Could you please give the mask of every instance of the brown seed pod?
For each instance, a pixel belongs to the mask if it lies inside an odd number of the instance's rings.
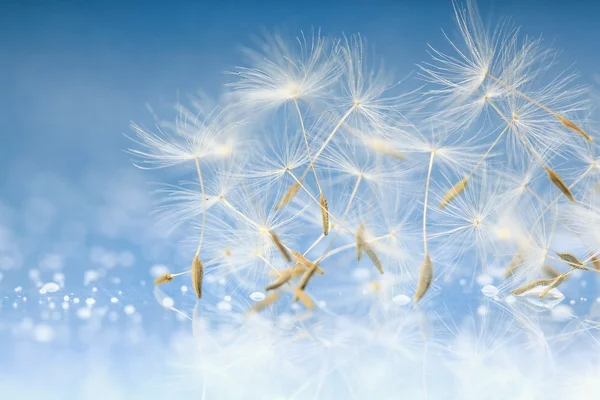
[[[203,298],[202,297],[202,293],[203,273],[204,272],[203,265],[197,255],[192,262],[191,276],[192,274],[192,283],[196,294],[199,299]]]
[[[301,301],[307,309],[311,310],[315,310],[315,305],[313,301],[303,290],[296,288],[293,289],[293,290],[295,297]]]
[[[553,279],[560,275],[561,273],[549,264],[544,264],[542,268],[542,272],[547,276]]]
[[[551,289],[555,288],[561,284],[567,277],[567,275],[566,274],[562,274],[554,279],[552,281],[545,290],[540,293],[539,296],[540,298],[544,298],[549,292]]]
[[[569,188],[558,174],[550,168],[546,167],[546,171],[550,180],[570,201],[575,202],[575,199],[572,194]]]
[[[293,276],[293,268],[286,268],[286,269],[279,271],[280,275],[278,279],[266,286],[265,291],[268,291],[276,289],[280,287],[289,281]]]
[[[316,272],[323,276],[324,272],[317,264],[316,264],[309,260],[300,253],[296,252],[293,252],[292,255],[298,264],[302,265],[303,268],[309,269],[316,265]]]
[[[271,231],[269,233],[273,243],[284,258],[288,263],[292,261],[292,259],[287,249],[283,244],[275,233]]]
[[[357,260],[359,261],[361,260],[365,242],[364,239],[364,224],[362,223],[358,226],[356,234],[356,240]]]
[[[586,270],[587,269],[583,263],[576,257],[573,254],[565,252],[566,253],[557,253],[558,256],[567,264],[573,268],[582,269]]]
[[[323,229],[323,233],[324,235],[328,235],[329,231],[329,216],[328,203],[323,194],[324,193],[320,193],[320,200],[321,212]]]
[[[248,312],[248,313],[257,312],[258,312],[269,306],[273,304],[278,300],[280,296],[280,292],[276,291],[274,291],[269,294],[262,300],[253,304]]]
[[[171,273],[165,273],[155,278],[154,283],[156,286],[171,282],[173,279],[173,277]]]
[[[288,190],[287,191],[282,199],[276,207],[276,209],[280,209],[287,205],[298,192],[301,186],[299,182],[295,182],[297,183],[292,184]]]
[[[525,292],[538,286],[551,284],[554,279],[554,278],[550,279],[537,279],[530,282],[516,289],[510,291],[511,294],[518,295],[525,293]]]
[[[596,256],[592,256],[590,260],[595,270],[600,271],[600,259]]]
[[[574,123],[574,122],[559,115],[556,115],[557,119],[561,122],[561,124],[567,128],[572,130],[578,133],[585,138],[588,142],[592,142],[593,138],[589,135],[580,127]]]
[[[469,177],[464,178],[458,182],[449,190],[446,193],[443,197],[438,207],[439,209],[443,209],[453,200],[458,196],[466,189]]]
[[[426,293],[430,286],[433,278],[433,266],[429,254],[426,254],[425,258],[420,268],[419,274],[419,278],[417,287],[413,300],[415,302],[419,302]]]
[[[373,249],[369,244],[365,243],[363,247],[365,254],[369,257],[373,264],[377,269],[380,274],[384,274],[384,271],[380,260],[377,255]]]
[[[514,274],[524,263],[526,259],[526,256],[521,248],[515,254],[512,259],[510,263],[504,273],[504,278],[508,278]]]

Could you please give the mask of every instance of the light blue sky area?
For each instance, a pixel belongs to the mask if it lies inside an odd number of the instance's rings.
[[[187,355],[177,343],[190,341],[188,319],[158,306],[152,292],[151,267],[165,265],[176,271],[187,265],[194,238],[179,234],[168,236],[156,224],[151,214],[155,200],[151,195],[156,183],[179,177],[173,172],[136,170],[125,151],[132,143],[123,135],[130,134],[130,121],[152,126],[154,118],[147,105],[161,118],[171,120],[175,115],[174,104],[200,89],[215,96],[228,78],[222,72],[241,64],[240,46],[253,44],[251,38],[263,29],[277,30],[290,37],[319,26],[324,34],[361,33],[398,79],[410,77],[404,86],[416,87],[416,64],[428,59],[427,44],[445,44],[442,29],[452,36],[457,32],[450,1],[401,1],[335,1],[325,2],[251,1],[143,2],[10,1],[0,6],[0,350],[0,396],[22,392],[32,360],[38,359],[65,368],[54,382],[67,382],[66,375],[78,376],[77,363],[86,363],[80,372],[86,384],[65,397],[49,393],[49,398],[95,399],[98,391],[107,390],[107,399],[156,397],[169,390],[151,386],[135,390],[126,379],[128,372],[137,386],[159,377],[168,350],[160,346],[169,337],[169,351],[175,351],[177,364]],[[574,64],[600,107],[600,24],[600,3],[592,1],[510,0],[480,3],[480,9],[492,24],[507,16],[529,36],[543,36],[545,44],[561,50],[560,64],[565,68]],[[189,316],[195,304],[192,292],[181,293],[184,280],[167,289]],[[64,288],[50,297],[40,296],[36,282],[64,281]],[[39,319],[51,321],[55,319],[67,321],[52,333],[53,351],[43,343],[49,337]],[[90,298],[102,315],[77,315],[76,296],[81,306]],[[592,295],[597,280],[590,278],[588,289],[581,289],[582,296]],[[459,305],[465,313],[476,312],[479,303]],[[591,306],[578,300],[572,307],[588,310]],[[22,398],[33,398],[41,393],[33,389]],[[34,374],[47,374],[47,369],[34,367]],[[125,374],[120,378],[113,375],[116,366]],[[190,380],[190,370],[184,368],[183,379]],[[135,361],[119,362],[128,354]],[[94,350],[92,339],[103,343]],[[450,298],[448,293],[439,296],[442,302]],[[158,349],[154,354],[143,350],[151,347]],[[52,373],[43,380],[51,385]],[[71,312],[62,309],[64,303],[69,304]],[[51,389],[60,394],[58,383]],[[455,281],[453,291],[462,290]]]

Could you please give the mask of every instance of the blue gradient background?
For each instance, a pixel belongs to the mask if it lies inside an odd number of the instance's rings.
[[[184,329],[179,321],[153,303],[149,269],[152,264],[173,265],[188,258],[179,256],[177,236],[166,239],[150,218],[152,181],[163,181],[161,173],[139,171],[132,165],[126,152],[130,120],[151,125],[154,118],[146,103],[160,116],[169,119],[175,114],[173,104],[199,89],[216,96],[227,77],[221,73],[240,63],[240,46],[253,44],[251,38],[265,28],[293,36],[319,26],[324,34],[361,33],[399,79],[413,73],[416,64],[427,58],[426,45],[443,43],[442,31],[456,32],[451,1],[412,1],[248,2],[235,1],[161,2],[8,1],[0,3],[0,228],[0,386],[0,399],[23,390],[18,382],[39,382],[20,394],[24,400],[40,395],[36,387],[58,385],[59,379],[44,364],[55,361],[71,367],[71,380],[94,372],[111,375],[119,371],[121,384],[138,398],[150,394],[161,398],[156,385],[143,385],[153,377],[128,377],[127,370],[140,363],[160,377],[162,355],[127,346],[127,340],[116,346],[105,344],[84,354],[102,354],[103,361],[92,367],[74,355],[88,347],[64,349],[60,359],[43,345],[20,339],[14,328],[26,318],[38,319],[38,289],[28,275],[31,269],[38,269],[44,282],[60,269],[65,275],[65,286],[58,297],[72,293],[81,298],[97,297],[100,304],[112,296],[120,297],[119,307],[134,303],[139,312],[156,307],[155,320],[146,320],[146,332],[139,339],[151,344],[175,329]],[[493,23],[507,16],[527,34],[544,37],[545,44],[563,50],[560,61],[565,68],[574,62],[584,82],[595,86],[596,99],[600,82],[599,1],[511,0],[479,3],[480,10]],[[83,286],[83,271],[96,268],[106,264],[106,278],[94,293],[90,285]],[[91,381],[83,396],[80,391],[54,397],[50,388],[46,398],[95,398],[102,383]],[[81,333],[78,321],[68,322],[74,334],[91,339],[95,334]],[[127,319],[113,327],[115,338],[132,324]],[[62,268],[52,267],[49,256],[59,257]],[[94,250],[105,255],[104,261],[89,256]],[[116,388],[106,398],[122,398]],[[29,306],[17,299],[29,295]],[[16,286],[23,286],[21,295],[14,292]],[[117,360],[131,356],[125,364]],[[122,282],[110,283],[117,276]],[[32,365],[33,354],[38,364]]]

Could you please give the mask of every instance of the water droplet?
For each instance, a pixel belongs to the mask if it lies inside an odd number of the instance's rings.
[[[90,308],[82,307],[84,308],[79,308],[76,313],[76,314],[80,319],[85,320],[89,319],[90,318],[92,314],[92,310]]]
[[[516,302],[516,298],[512,295],[510,295],[505,298],[505,302],[508,304],[512,304]]]
[[[89,298],[85,300],[85,302],[89,307],[90,305],[90,307],[94,305],[96,301],[92,298]]]
[[[534,288],[533,288],[518,296],[531,304],[542,308],[551,309],[558,304],[564,300],[564,295],[556,288],[551,289],[543,299],[539,297],[540,293],[544,291],[548,286],[539,286]]]
[[[254,301],[261,301],[265,299],[265,294],[261,292],[253,292],[249,297]]]
[[[396,296],[391,300],[396,304],[402,306],[407,304],[411,301],[410,297],[404,294],[400,294]]]
[[[125,314],[129,315],[133,315],[135,312],[135,307],[132,305],[126,305],[124,308],[124,310]]]
[[[221,311],[231,311],[232,307],[232,305],[228,302],[224,301],[220,301],[217,305],[217,309]]]
[[[172,308],[174,305],[174,301],[173,299],[169,297],[166,297],[162,299],[162,306],[166,308]]]
[[[495,286],[491,285],[487,284],[489,285],[485,285],[481,290],[482,294],[487,297],[493,297],[497,295],[499,291]]]
[[[115,297],[113,297],[109,300],[112,301],[110,302],[114,304],[119,302],[119,299]]]
[[[57,283],[53,282],[49,282],[45,284],[44,284],[40,290],[39,291],[40,294],[53,293],[58,291],[59,289],[60,291],[60,287]]]

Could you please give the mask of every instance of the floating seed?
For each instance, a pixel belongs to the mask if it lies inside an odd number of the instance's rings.
[[[288,251],[284,245],[282,243],[278,237],[274,232],[270,232],[270,236],[274,244],[285,259],[288,263],[292,261],[291,257]]]
[[[592,142],[593,138],[589,135],[580,127],[570,120],[567,119],[559,115],[556,115],[557,119],[561,122],[561,124],[567,128],[572,130],[578,133],[586,139],[587,141]]]
[[[518,250],[513,257],[509,265],[505,271],[504,276],[506,278],[510,277],[510,276],[514,275],[518,268],[520,268],[524,263],[526,259],[525,255],[522,250]]]
[[[550,168],[546,167],[545,169],[546,169],[549,179],[570,201],[575,202],[575,200],[569,188],[558,174]]]
[[[312,300],[304,291],[294,287],[293,291],[296,299],[298,299],[303,303],[306,308],[310,310],[314,310],[315,306],[314,302]]]
[[[380,260],[373,249],[369,244],[365,243],[363,247],[365,252],[379,272],[381,274],[385,273],[384,272],[382,265]]]
[[[320,195],[320,202],[322,219],[323,231],[324,235],[328,235],[329,231],[329,214],[328,205],[327,201],[324,196],[322,192]]]
[[[444,208],[454,199],[458,196],[464,191],[466,187],[468,182],[468,178],[464,178],[456,183],[443,197],[438,207],[440,209]]]
[[[172,274],[168,273],[165,273],[155,278],[154,283],[156,285],[160,285],[171,282],[173,279],[173,278]]]
[[[572,254],[570,253],[557,253],[558,256],[567,264],[573,268],[582,269],[587,269],[583,263],[576,257]]]
[[[324,272],[317,264],[316,264],[312,262],[305,257],[301,253],[295,252],[292,253],[292,254],[297,263],[303,266],[304,268],[309,269],[316,265],[316,272],[323,276]]]
[[[297,182],[290,186],[290,187],[282,199],[277,206],[276,209],[280,209],[287,205],[298,192],[301,186],[299,182]]]
[[[544,266],[543,264],[542,271],[543,273],[551,278],[555,278],[561,274],[560,272],[550,265],[549,264],[545,264]]]
[[[554,279],[552,281],[545,290],[540,293],[538,297],[543,298],[547,295],[550,290],[556,287],[562,283],[566,278],[567,276],[566,274],[562,274]]]
[[[270,284],[266,286],[265,291],[268,291],[276,289],[280,287],[289,281],[293,276],[293,268],[287,268],[281,271],[280,270],[280,274],[279,278]]]
[[[600,271],[600,260],[597,256],[593,256],[592,258],[591,256],[591,262],[595,270]]]
[[[417,288],[413,300],[415,303],[421,300],[426,293],[430,286],[433,278],[433,266],[429,254],[426,254],[425,259],[421,265],[419,273],[419,278]]]
[[[518,295],[525,293],[525,292],[538,286],[551,284],[554,279],[554,278],[550,279],[546,278],[547,279],[537,279],[530,282],[516,289],[510,291],[511,294]]]
[[[362,223],[357,227],[356,238],[356,239],[357,260],[360,261],[362,257],[362,254],[365,242],[364,241],[364,224]]]
[[[203,274],[204,270],[203,269],[203,265],[197,255],[192,262],[192,283],[196,294],[199,299],[202,297],[202,292]]]

